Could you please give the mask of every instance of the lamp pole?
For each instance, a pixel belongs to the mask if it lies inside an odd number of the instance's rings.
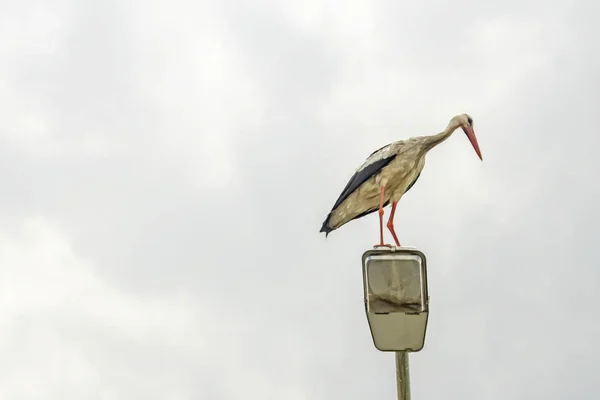
[[[398,400],[410,400],[411,396],[410,393],[409,370],[408,352],[400,351],[395,353],[396,372],[397,392],[397,396]]]

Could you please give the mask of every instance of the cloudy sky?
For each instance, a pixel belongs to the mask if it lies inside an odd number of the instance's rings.
[[[431,314],[425,350],[411,356],[411,386],[414,399],[598,399],[597,364],[600,351],[598,232],[600,192],[596,184],[600,86],[598,3],[591,0],[547,2],[528,0],[489,3],[464,0],[441,2],[275,0],[21,1],[0,1],[0,388],[0,399],[276,399],[303,400],[395,398],[394,356],[374,349],[363,308],[360,256],[378,240],[377,214],[351,223],[325,238],[318,228],[351,174],[371,151],[393,140],[439,132],[456,113],[472,114],[484,159],[481,163],[461,132],[432,151],[418,183],[402,201],[395,218],[401,243],[422,249],[428,257]]]

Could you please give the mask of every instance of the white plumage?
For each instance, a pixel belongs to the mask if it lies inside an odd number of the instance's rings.
[[[324,222],[320,231],[328,234],[349,222],[379,210],[380,234],[380,240],[378,246],[391,246],[383,242],[383,207],[392,204],[391,211],[387,226],[391,233],[397,246],[401,246],[394,229],[394,216],[397,203],[401,198],[416,182],[425,164],[425,157],[429,150],[445,140],[459,127],[465,132],[480,159],[483,159],[474,133],[472,118],[467,114],[461,114],[452,118],[445,130],[435,135],[415,137],[391,143],[373,152],[355,172],[340,195]]]

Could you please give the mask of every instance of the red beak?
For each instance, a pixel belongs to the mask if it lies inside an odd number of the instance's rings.
[[[472,145],[480,160],[482,160],[482,156],[480,150],[473,128],[469,126],[470,127],[464,128],[465,127],[462,128]]]

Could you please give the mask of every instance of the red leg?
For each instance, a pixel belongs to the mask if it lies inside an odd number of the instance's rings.
[[[391,213],[387,223],[387,226],[391,233],[396,244],[396,246],[400,247],[401,246],[398,239],[394,229],[394,223],[393,223],[397,202],[392,202]]]
[[[383,208],[384,198],[384,190],[385,190],[384,186],[381,186],[380,197],[380,204],[378,214],[379,214],[380,236],[380,243],[374,246],[375,247],[390,247],[392,246],[388,244],[384,244],[383,235],[383,218],[384,212]]]

